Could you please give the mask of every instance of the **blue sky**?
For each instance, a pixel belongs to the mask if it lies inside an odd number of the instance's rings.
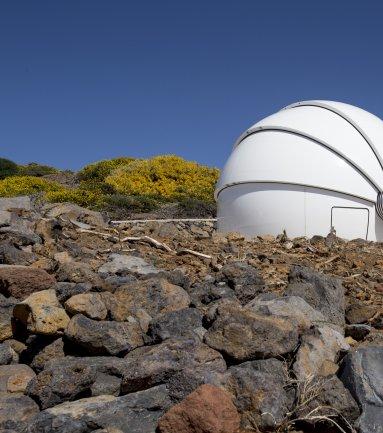
[[[383,117],[383,1],[323,0],[319,1],[297,0],[236,0],[160,0],[134,1],[124,0],[35,0],[31,1],[5,0],[0,3],[0,155],[22,163],[35,161],[75,170],[92,161],[124,155],[140,157],[170,153],[218,167],[223,165],[237,136],[255,121],[295,101],[306,99],[334,99],[357,105]]]

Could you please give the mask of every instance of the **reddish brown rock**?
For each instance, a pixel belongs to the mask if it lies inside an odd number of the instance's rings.
[[[45,270],[37,268],[25,266],[11,265],[0,265],[0,293],[7,297],[11,296],[21,300],[23,300],[34,292],[54,288],[56,282],[54,277],[46,272]]]
[[[172,407],[159,421],[158,428],[160,433],[234,433],[238,431],[240,423],[240,417],[232,401],[230,394],[217,387],[206,384],[200,386],[180,403]]]

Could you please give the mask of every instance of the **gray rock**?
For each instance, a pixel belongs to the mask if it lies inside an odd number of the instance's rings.
[[[191,305],[197,308],[203,308],[203,307],[221,299],[235,299],[235,292],[224,282],[216,284],[212,284],[208,282],[204,284],[197,284],[187,290],[191,298]]]
[[[31,264],[37,260],[36,255],[30,252],[24,251],[16,247],[10,242],[7,241],[0,244],[0,264],[17,265],[24,265],[26,266]]]
[[[189,368],[198,374],[203,375],[203,371],[212,373],[223,373],[226,369],[226,363],[220,354],[206,345],[196,340],[172,340],[170,339],[158,345],[148,346],[136,349],[128,354],[125,358],[127,365],[126,373],[124,375],[122,386],[122,392],[127,393],[145,389],[158,384],[169,382],[176,373]]]
[[[184,308],[186,309],[177,310],[157,316],[150,322],[147,334],[153,342],[158,343],[170,338],[183,337],[188,337],[197,336],[202,326],[202,314],[197,309],[191,308]]]
[[[346,387],[358,403],[362,411],[361,415],[357,422],[360,433],[383,433],[383,347],[372,347],[362,347],[348,354],[344,359],[340,378]]]
[[[90,210],[71,203],[57,203],[53,204],[45,205],[45,216],[49,218],[54,218],[63,217],[61,218],[68,221],[75,220],[94,226],[98,226],[100,227],[105,226],[105,220],[100,212]]]
[[[162,270],[155,267],[147,262],[143,259],[139,257],[114,253],[109,255],[109,261],[103,264],[98,270],[99,273],[112,274],[125,272],[128,271],[140,275],[156,274],[162,271]]]
[[[0,344],[0,365],[5,365],[15,363],[19,362],[18,361],[18,356],[17,354],[7,342]]]
[[[31,202],[31,200],[29,196],[20,196],[16,197],[6,198],[4,197],[0,198],[0,211],[19,210],[23,210],[30,211],[32,207]]]
[[[235,262],[224,265],[220,272],[221,280],[227,282],[230,288],[234,289],[235,294],[240,301],[242,305],[246,304],[256,296],[264,291],[265,285],[263,278],[255,268],[243,262]]]
[[[83,348],[90,354],[99,354],[120,355],[125,354],[133,349],[143,345],[143,338],[141,329],[137,321],[127,322],[96,321],[86,317],[81,314],[76,314],[70,321],[65,332],[65,336],[74,344]]]
[[[58,300],[63,304],[66,300],[75,295],[89,292],[92,288],[92,285],[89,283],[83,283],[63,282],[58,282],[56,286],[56,293]]]
[[[291,408],[292,400],[286,392],[285,388],[287,380],[287,373],[282,362],[274,359],[247,362],[229,368],[225,385],[225,388],[235,396],[234,402],[241,415],[241,428],[252,430],[255,424],[261,430],[265,430],[273,429],[279,426],[285,418],[287,413]]]
[[[120,392],[120,386],[122,378],[126,369],[126,362],[122,359],[114,357],[67,357],[59,359],[53,359],[45,364],[44,368],[30,384],[27,390],[28,395],[35,399],[43,408],[51,407],[63,402],[68,401],[87,396],[94,396],[103,394],[118,395]]]
[[[171,405],[165,385],[161,385],[147,390],[120,397],[108,396],[104,395],[61,404],[57,406],[43,411],[31,421],[26,433],[90,433],[96,431],[106,431],[112,433],[155,433],[158,420]]]
[[[205,342],[211,347],[219,351],[229,358],[238,362],[242,362],[255,359],[274,357],[292,352],[298,346],[298,325],[294,322],[281,317],[259,315],[249,310],[231,303],[217,307],[216,318],[204,337]]]
[[[11,217],[12,215],[10,212],[2,210],[0,210],[0,227],[6,226],[10,225],[11,221]]]
[[[345,304],[344,289],[340,279],[323,274],[306,267],[298,266],[294,266],[290,272],[289,277],[289,284],[286,289],[285,294],[287,295],[298,296],[302,298],[316,310],[320,311],[326,317],[330,323],[336,325],[339,329],[343,329],[345,324]]]
[[[4,432],[10,431],[20,433],[24,431],[24,430],[35,416],[39,413],[39,407],[32,399],[24,395],[18,394],[0,394],[0,431],[6,433]]]
[[[348,427],[345,422],[344,419],[352,426],[360,413],[359,407],[349,391],[344,386],[342,382],[335,376],[330,376],[326,378],[316,378],[307,383],[308,387],[316,391],[309,400],[306,395],[302,394],[298,396],[299,403],[305,402],[302,405],[298,404],[298,408],[295,415],[300,418],[304,418],[315,410],[314,414],[317,416],[325,416],[334,419],[347,431]],[[304,384],[302,382],[298,390],[298,394],[303,388]],[[311,424],[317,424],[318,421],[312,420]],[[330,423],[328,427],[333,427]]]
[[[7,298],[0,294],[0,342],[1,342],[7,339],[12,338],[13,334],[12,321],[13,313],[13,309],[17,302],[16,298],[9,297],[11,298]]]
[[[300,330],[305,330],[310,328],[314,324],[325,324],[327,321],[323,314],[313,308],[303,299],[297,296],[287,296],[279,298],[275,298],[270,300],[264,300],[264,296],[261,295],[249,302],[245,307],[258,314],[264,314],[268,316],[282,316],[297,321],[299,325]]]
[[[338,362],[340,355],[345,353],[351,348],[342,335],[335,330],[327,326],[315,327],[302,336],[300,345],[293,368],[295,374],[298,379],[303,381],[310,377],[321,376],[328,376],[335,373],[338,367],[336,364]]]
[[[24,356],[25,357],[26,355],[30,365],[35,371],[39,372],[43,370],[46,364],[50,361],[61,358],[65,358],[64,347],[64,343],[62,338],[60,338],[53,340],[48,339],[44,336],[36,336],[35,341],[28,344],[28,348]]]

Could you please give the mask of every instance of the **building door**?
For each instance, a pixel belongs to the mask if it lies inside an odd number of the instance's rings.
[[[358,238],[367,239],[369,222],[369,210],[366,208],[342,207],[332,207],[331,212],[331,226],[336,230],[336,234],[338,237],[351,240]]]

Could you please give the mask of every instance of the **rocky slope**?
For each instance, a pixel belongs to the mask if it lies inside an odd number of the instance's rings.
[[[215,232],[212,222],[146,222],[111,225],[100,214],[69,204],[36,206],[28,198],[0,199],[0,432],[14,433],[139,433],[221,433],[273,431],[382,433],[383,426],[383,246],[361,240],[346,242],[333,236],[289,240],[285,234],[275,238],[267,236],[248,241],[235,233],[223,236]]]

